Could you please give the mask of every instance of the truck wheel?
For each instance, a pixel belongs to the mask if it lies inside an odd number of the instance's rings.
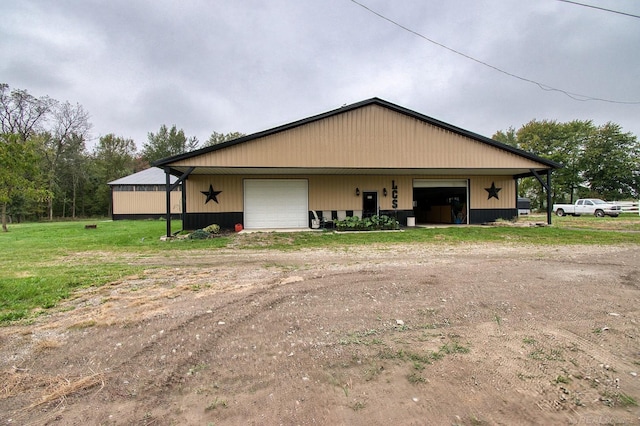
[[[596,217],[604,217],[605,215],[603,210],[597,209],[599,210],[596,210],[594,214],[595,214]]]
[[[560,217],[564,216],[565,214],[564,210],[560,208],[556,210],[556,215]]]

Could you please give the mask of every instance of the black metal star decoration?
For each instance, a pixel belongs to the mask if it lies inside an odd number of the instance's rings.
[[[489,188],[485,188],[485,189],[488,193],[488,200],[494,197],[499,200],[498,192],[503,188],[498,188],[495,186],[495,182],[492,182],[491,187]]]
[[[201,191],[201,193],[207,196],[206,199],[205,204],[212,200],[218,203],[217,196],[217,195],[221,193],[223,191],[215,191],[211,183],[208,191]]]

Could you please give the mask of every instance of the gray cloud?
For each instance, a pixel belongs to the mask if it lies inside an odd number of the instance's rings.
[[[45,95],[83,105],[91,114],[95,138],[110,132],[134,139],[140,148],[149,132],[156,132],[161,124],[175,125],[203,141],[213,131],[251,133],[376,96],[486,136],[510,126],[518,127],[532,119],[593,119],[598,125],[611,120],[640,136],[640,105],[574,101],[560,92],[544,91],[535,85],[508,76],[428,42],[372,14],[348,0],[308,1],[142,1],[32,1],[4,4],[0,30],[0,81],[38,96]],[[360,0],[365,5],[431,39],[514,74],[572,92],[625,101],[640,101],[640,56],[636,52],[640,42],[640,20],[550,0],[533,2],[476,0],[387,2],[380,0]],[[619,0],[609,0],[605,6],[638,14],[640,6]]]

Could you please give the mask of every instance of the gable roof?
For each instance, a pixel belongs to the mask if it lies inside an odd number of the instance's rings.
[[[166,185],[166,176],[164,170],[157,167],[152,167],[107,183],[110,185]],[[178,179],[174,176],[170,176],[171,183],[173,183]]]
[[[558,163],[539,157],[533,154],[466,130],[416,112],[378,98],[373,98],[300,120],[219,144],[203,148],[190,152],[170,157],[156,161],[152,164],[159,167],[168,166],[172,168],[179,165],[184,168],[186,164],[198,157],[206,156],[220,151],[233,149],[241,145],[250,145],[250,142],[260,139],[267,139],[281,133],[293,131],[301,127],[312,125],[321,121],[331,119],[346,114],[376,106],[388,111],[392,111],[403,116],[462,137],[461,139],[477,142],[484,146],[496,149],[504,154],[509,153],[513,159],[530,160],[517,166],[520,170],[529,168],[522,164],[527,163],[535,164],[532,168],[545,169],[550,169],[562,167]],[[300,167],[296,164],[280,164],[279,168],[294,167]],[[353,164],[341,167],[354,168]],[[370,170],[380,166],[371,166]],[[220,164],[215,167],[225,167]],[[326,164],[319,167],[327,167]],[[245,166],[251,168],[250,164]],[[296,149],[300,148],[296,145]]]

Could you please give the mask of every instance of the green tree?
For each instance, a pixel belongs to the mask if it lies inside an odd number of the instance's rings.
[[[512,127],[506,132],[497,132],[493,138],[521,149],[562,164],[569,162],[571,154],[575,149],[567,139],[567,135],[564,129],[564,125],[555,121],[544,120],[542,121],[532,120],[516,131]],[[543,208],[546,198],[545,190],[535,178],[524,178],[519,183],[519,196],[525,196],[531,199],[533,208]],[[555,201],[564,190],[565,183],[556,170],[552,184],[552,197]]]
[[[497,131],[491,138],[497,141],[514,147],[519,148],[517,136],[516,131],[513,127],[509,127],[506,131]]]
[[[583,157],[581,158],[580,165],[584,171],[583,175],[590,195],[596,196],[610,200],[617,200],[640,197],[640,144],[636,136],[630,133],[624,133],[619,125],[610,122],[598,128],[594,134],[586,143]]]
[[[7,232],[7,206],[14,200],[18,198],[22,200],[28,199],[41,200],[49,194],[38,183],[38,158],[34,141],[30,139],[23,141],[20,134],[0,134],[0,212],[3,232]]]
[[[580,167],[580,161],[587,141],[592,136],[596,129],[592,122],[575,120],[567,123],[560,123],[546,120],[540,121],[534,120],[524,125],[517,133],[518,147],[535,154],[562,164],[563,168],[555,171],[552,183],[552,197],[554,201],[560,200],[573,202],[577,190],[583,182],[582,171]],[[537,199],[541,201],[544,197],[542,189],[538,186],[539,190],[535,191]]]
[[[117,136],[113,134],[109,134],[101,137],[93,152],[93,167],[96,179],[99,184],[95,190],[95,201],[96,207],[103,213],[111,214],[111,198],[110,190],[107,183],[111,181],[128,175],[134,172],[136,161],[136,146],[132,139]]]
[[[224,134],[213,131],[203,146],[210,146],[219,144],[245,136],[245,134],[240,132],[232,132]]]
[[[166,125],[162,125],[157,134],[152,132],[148,133],[148,142],[143,145],[142,154],[142,158],[149,163],[168,157],[185,153],[189,151],[194,150],[198,147],[198,141],[196,137],[187,138],[182,129],[178,130],[174,124],[169,130]]]
[[[552,202],[564,201],[573,202],[577,196],[595,196],[612,199],[618,199],[638,196],[639,165],[640,149],[636,137],[629,133],[623,133],[618,125],[610,123],[597,128],[591,121],[576,120],[564,123],[551,120],[533,120],[516,131],[511,127],[506,131],[498,131],[493,138],[497,140],[562,164],[564,168],[554,171],[552,182]],[[530,197],[534,208],[542,208],[546,197],[542,187],[533,177],[520,180],[518,195]]]

